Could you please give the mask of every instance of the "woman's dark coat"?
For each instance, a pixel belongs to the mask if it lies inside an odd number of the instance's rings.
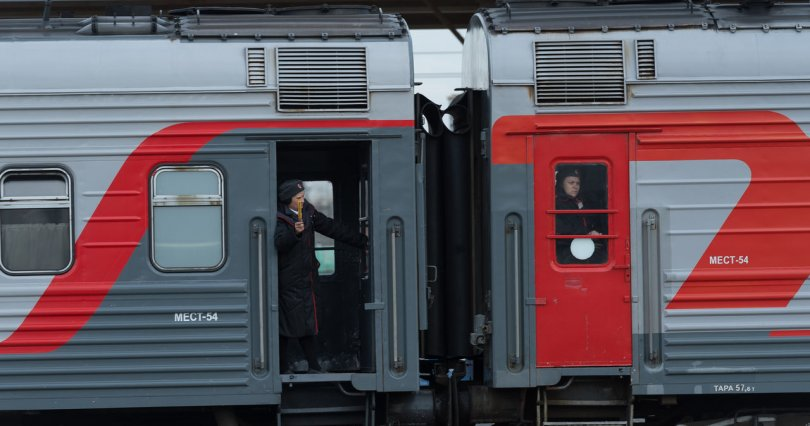
[[[592,219],[589,215],[577,214],[556,214],[556,234],[561,235],[586,235],[591,231],[595,229],[592,224]],[[556,210],[580,210],[577,199],[571,197],[566,195],[557,195],[555,206]],[[583,209],[588,208],[583,205]]]
[[[305,201],[302,214],[305,230],[297,236],[293,225],[297,220],[297,214],[293,212],[285,205],[279,204],[274,240],[275,246],[278,252],[279,280],[279,302],[280,306],[279,325],[279,335],[289,337],[299,337],[316,335],[318,331],[316,301],[314,289],[317,283],[319,264],[315,256],[314,233],[317,232],[331,238],[360,248],[365,247],[367,240],[366,236],[345,227],[319,212],[309,203]]]
[[[597,230],[597,226],[598,217],[595,215],[579,214],[556,214],[555,226],[555,233],[558,235],[587,235],[592,231]],[[570,252],[571,239],[558,239],[556,243],[557,261],[562,264],[577,263],[599,263],[603,253],[598,253],[586,262],[576,259]],[[580,210],[579,204],[581,200],[568,196],[559,189],[556,196],[555,205],[555,210]],[[584,205],[582,209],[589,209]]]

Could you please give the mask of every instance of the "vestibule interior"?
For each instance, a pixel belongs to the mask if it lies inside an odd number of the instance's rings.
[[[331,372],[374,371],[373,311],[365,311],[365,303],[373,300],[369,263],[370,250],[364,251],[316,233],[315,244],[316,255],[320,263],[318,284],[315,289],[319,330],[317,338],[317,356],[322,367]],[[370,143],[361,141],[297,141],[277,143],[277,183],[290,179],[299,179],[305,182],[305,198],[319,211],[350,229],[369,235],[370,203],[369,160]],[[306,370],[306,362],[300,347],[294,343],[289,345],[287,357],[296,371]]]

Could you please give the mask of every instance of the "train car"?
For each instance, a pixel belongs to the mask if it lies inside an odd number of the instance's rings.
[[[493,388],[537,389],[526,397],[539,423],[578,419],[632,423],[645,403],[656,405],[648,423],[673,424],[676,418],[711,413],[732,417],[734,410],[796,407],[810,393],[808,291],[809,261],[802,246],[807,238],[810,126],[810,46],[806,29],[810,21],[807,3],[756,2],[724,3],[531,2],[514,0],[475,14],[464,41],[464,86],[476,93],[473,135],[481,165],[480,190],[484,216],[481,232],[484,295],[488,298],[474,336],[485,355],[485,383]]]
[[[0,146],[0,411],[145,407],[274,406],[279,421],[289,424],[297,415],[346,416],[360,421],[373,414],[370,396],[378,392],[415,391],[418,387],[418,293],[425,280],[418,267],[417,247],[424,242],[413,113],[413,77],[409,31],[402,18],[373,7],[320,7],[283,9],[201,8],[174,11],[164,16],[101,16],[86,18],[3,19],[0,28]],[[277,255],[273,240],[277,219],[277,185],[291,177],[306,181],[309,199],[322,211],[369,238],[371,247],[363,252],[330,240],[318,240],[319,278],[320,362],[328,374],[297,374],[308,367],[293,351],[293,365],[279,366]],[[320,383],[338,384],[351,392],[321,394]],[[342,395],[352,402],[331,403],[330,394]]]
[[[191,8],[154,16],[111,16],[0,20],[0,150],[0,412],[185,407],[213,407],[219,425],[250,424],[671,424],[722,416],[750,424],[810,422],[793,412],[810,393],[807,284],[810,262],[805,254],[810,116],[810,44],[807,39],[810,9],[806,3],[574,2],[512,0],[474,14],[464,43],[464,94],[445,109],[413,94],[412,48],[405,20],[374,7]],[[278,254],[274,245],[279,182],[303,179],[312,205],[370,240],[365,251],[328,239],[317,239],[319,362],[328,372],[313,375],[295,346],[288,365],[279,364]],[[261,408],[260,421],[237,418],[232,407]]]

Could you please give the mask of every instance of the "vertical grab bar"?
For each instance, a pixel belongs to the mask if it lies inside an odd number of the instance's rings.
[[[515,323],[515,354],[516,360],[515,365],[520,364],[521,351],[520,320],[521,307],[520,274],[520,243],[519,238],[520,226],[516,223],[513,228],[515,257],[514,262],[514,283]]]
[[[358,219],[358,224],[360,228],[360,232],[370,238],[371,236],[368,231],[370,226],[369,216],[368,193],[368,180],[365,179],[358,183],[358,212],[360,216]],[[370,250],[363,250],[360,257],[360,280],[368,279],[370,270],[369,269],[369,263]]]
[[[395,371],[401,371],[403,367],[403,363],[399,351],[399,333],[398,310],[398,282],[397,277],[398,273],[397,266],[397,250],[396,252],[397,240],[401,234],[400,225],[393,225],[390,234],[391,252],[391,272],[392,280],[391,284],[392,298],[392,322],[393,334],[392,338],[393,348],[393,359],[392,366]]]
[[[522,368],[522,335],[521,331],[522,321],[522,306],[521,302],[522,298],[521,273],[521,251],[520,238],[521,228],[520,219],[511,214],[507,219],[507,229],[513,240],[511,249],[513,257],[510,267],[512,268],[512,285],[511,304],[513,309],[512,340],[512,345],[514,353],[510,354],[508,362],[510,370],[518,370]]]
[[[255,368],[259,370],[265,369],[267,364],[266,343],[266,298],[265,294],[266,280],[265,276],[266,272],[265,245],[265,230],[263,226],[258,225],[254,225],[254,233],[257,238],[257,270],[259,317],[259,358],[256,364]]]
[[[642,231],[643,281],[645,300],[644,307],[646,351],[645,362],[648,366],[655,367],[659,366],[662,362],[660,330],[661,326],[660,259],[660,243],[659,234],[660,224],[658,212],[654,210],[646,210],[642,215]]]

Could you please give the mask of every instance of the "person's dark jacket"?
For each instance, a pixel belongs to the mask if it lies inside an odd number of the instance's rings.
[[[279,204],[274,240],[278,255],[279,279],[279,303],[280,307],[279,324],[279,335],[289,337],[300,337],[316,335],[318,331],[315,289],[317,283],[319,264],[315,255],[315,232],[359,248],[365,247],[367,240],[366,236],[345,227],[319,212],[309,203],[305,201],[302,213],[305,230],[296,236],[294,224],[297,220],[297,214],[293,212],[285,205]]]
[[[582,214],[561,214],[557,213],[555,223],[555,233],[558,235],[587,235],[592,231],[597,229],[596,223],[598,218],[594,215]],[[558,239],[556,243],[557,258],[559,263],[565,264],[572,263],[583,263],[572,255],[570,251],[571,239]],[[558,193],[555,202],[555,210],[580,210],[578,200],[567,195]],[[582,209],[588,209],[588,205],[584,205]]]
[[[577,214],[556,214],[556,234],[561,235],[586,235],[591,231],[595,229],[592,223],[593,221],[589,215]],[[555,209],[558,210],[580,210],[577,199],[564,195],[557,195]],[[588,209],[584,205],[582,209]]]

